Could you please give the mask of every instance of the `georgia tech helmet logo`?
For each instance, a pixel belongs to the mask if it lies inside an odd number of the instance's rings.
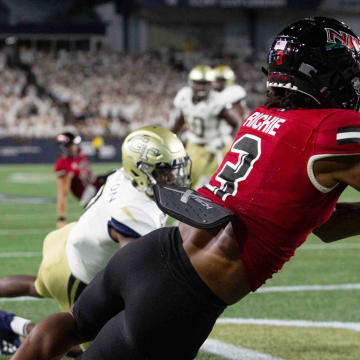
[[[140,159],[144,160],[148,160],[148,153],[152,152],[154,156],[157,156],[161,153],[158,149],[153,147],[145,144],[149,142],[149,139],[145,137],[138,135],[136,136],[135,136],[129,141],[128,146],[131,151],[141,154]]]

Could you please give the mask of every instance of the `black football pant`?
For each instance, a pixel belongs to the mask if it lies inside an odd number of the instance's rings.
[[[178,228],[172,227],[157,230],[127,245],[116,254],[107,265],[84,290],[75,304],[74,311],[79,333],[87,339],[95,339],[89,349],[81,355],[81,360],[102,360],[179,359],[183,360],[195,358],[199,348],[208,336],[216,320],[224,310],[225,305],[202,281],[192,266],[184,250]]]

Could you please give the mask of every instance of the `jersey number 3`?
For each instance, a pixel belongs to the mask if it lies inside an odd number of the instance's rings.
[[[224,201],[230,195],[235,196],[238,190],[238,183],[246,179],[251,171],[255,163],[261,155],[261,138],[250,134],[246,134],[234,142],[230,151],[232,153],[237,154],[237,161],[235,164],[229,161],[225,162],[222,168],[218,173],[215,178],[221,185],[218,187],[208,186],[208,188]]]

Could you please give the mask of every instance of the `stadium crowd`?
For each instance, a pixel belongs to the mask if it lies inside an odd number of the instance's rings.
[[[39,91],[32,83],[28,87],[26,73],[21,69],[7,67],[4,54],[0,54],[1,59],[0,80],[3,85],[0,89],[0,137],[53,137],[64,131],[79,132],[86,137],[101,136],[123,137],[129,132],[140,126],[151,124],[167,125],[170,109],[176,92],[187,83],[188,66],[178,67],[169,61],[169,57],[153,52],[135,56],[116,53],[107,49],[101,49],[95,54],[83,51],[71,52],[61,51],[56,54],[42,51],[21,50],[21,59],[29,64],[37,83],[47,92]],[[213,65],[224,63],[230,65],[236,72],[238,81],[248,92],[248,104],[250,109],[256,107],[264,98],[265,83],[258,64],[251,63],[241,59],[218,58],[213,60],[203,59]]]

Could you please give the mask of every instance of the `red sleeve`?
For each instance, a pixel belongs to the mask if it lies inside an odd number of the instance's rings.
[[[67,162],[65,158],[61,157],[57,159],[54,165],[54,171],[58,177],[60,177],[66,175],[69,171],[70,170]]]
[[[360,113],[350,110],[344,110],[342,111],[334,112],[324,119],[319,126],[317,139],[315,145],[315,154],[360,154]]]

